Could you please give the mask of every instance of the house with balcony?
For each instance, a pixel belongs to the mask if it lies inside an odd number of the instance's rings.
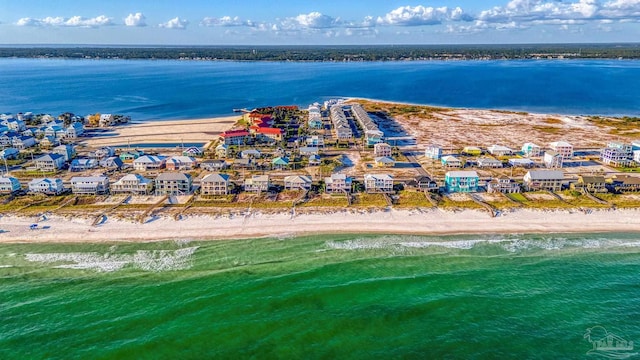
[[[230,188],[230,176],[226,174],[212,173],[213,174],[208,174],[202,178],[201,182],[200,191],[201,195],[228,195]]]
[[[17,136],[12,139],[12,147],[22,150],[35,146],[37,144],[36,139],[32,136]]]
[[[564,173],[559,170],[529,170],[523,178],[523,186],[526,191],[540,191],[538,190],[558,191],[562,189],[564,178]]]
[[[72,160],[70,164],[69,169],[71,172],[77,172],[84,171],[97,168],[99,164],[98,160],[87,158],[77,158]]]
[[[508,160],[508,162],[509,166],[514,167],[530,168],[535,166],[535,164],[533,160],[526,158],[513,158]]]
[[[430,145],[425,148],[425,157],[429,159],[435,160],[439,160],[442,156],[442,148],[438,146],[434,145]]]
[[[437,182],[428,176],[417,176],[412,180],[407,183],[408,186],[415,188],[419,190],[433,192],[439,192],[439,186]]]
[[[493,145],[488,148],[488,152],[492,155],[498,157],[511,155],[514,151],[510,148],[505,146],[499,145]]]
[[[450,193],[461,192],[477,192],[478,190],[479,177],[476,171],[450,171],[445,174],[445,178],[444,182],[446,191]]]
[[[166,162],[166,156],[147,155],[143,155],[133,160],[133,168],[138,171],[153,171],[165,168]]]
[[[553,142],[549,144],[550,149],[560,155],[563,156],[563,160],[571,159],[573,156],[573,151],[574,151],[573,147],[574,146],[569,143],[564,141],[556,141],[558,142]]]
[[[352,178],[343,174],[333,174],[329,177],[324,177],[325,189],[325,193],[342,193],[347,192],[347,193],[351,192],[352,184]]]
[[[478,147],[472,146],[467,146],[463,148],[462,153],[469,156],[478,156],[482,155],[482,149]]]
[[[172,156],[166,160],[165,165],[166,169],[171,171],[184,170],[191,170],[197,168],[198,164],[195,158],[187,156]]]
[[[394,167],[396,163],[394,159],[390,157],[384,156],[380,157],[375,157],[374,162],[376,167]]]
[[[148,195],[153,193],[154,181],[146,178],[139,174],[127,174],[115,182],[111,186],[111,194],[121,194]]]
[[[61,155],[64,159],[67,162],[71,161],[76,155],[76,152],[74,146],[70,144],[62,144],[64,145],[59,145],[55,147],[52,149],[52,153]]]
[[[457,157],[451,155],[441,156],[441,163],[443,167],[450,168],[461,168],[462,166],[462,161]]]
[[[546,168],[563,168],[564,156],[554,151],[545,151],[543,159]]]
[[[104,176],[90,176],[86,177],[71,177],[71,189],[72,193],[77,194],[94,195],[105,194],[109,192],[109,181],[108,177]]]
[[[501,168],[503,167],[503,163],[499,160],[491,158],[479,158],[477,161],[478,167],[483,168]]]
[[[524,156],[529,157],[537,157],[541,156],[542,152],[542,151],[541,147],[533,143],[529,142],[523,144],[521,151]]]
[[[521,190],[521,186],[516,182],[512,179],[506,176],[499,176],[501,177],[491,179],[487,184],[487,193],[519,193]]]
[[[609,142],[605,148],[601,150],[600,159],[604,164],[619,167],[623,167],[630,166],[633,161],[633,149],[631,144],[627,144],[619,142]]]
[[[247,143],[250,139],[251,135],[248,131],[244,130],[229,130],[222,133],[220,137],[223,143],[227,145],[243,145]]]
[[[46,172],[54,172],[64,167],[65,163],[65,158],[61,155],[52,153],[50,154],[46,154],[35,159],[35,166],[38,170]]]
[[[57,178],[38,178],[31,180],[28,184],[28,188],[29,192],[36,193],[42,193],[48,195],[58,195],[62,194],[65,190],[62,179]]]
[[[392,149],[391,145],[381,142],[379,143],[374,144],[373,149],[374,147],[374,155],[377,157],[391,157],[392,153]]]
[[[229,153],[229,145],[223,143],[216,146],[215,151],[216,156],[220,158],[224,158],[228,157]]]
[[[192,193],[192,177],[188,174],[176,172],[163,172],[156,177],[155,182],[155,195],[168,195],[172,196],[181,195],[187,195]]]
[[[17,158],[19,154],[19,150],[15,148],[7,148],[1,151],[0,152],[0,159],[6,160],[15,159]]]
[[[13,177],[7,176],[4,176],[0,177],[0,194],[11,194],[17,192],[21,190],[21,185],[18,179]]]
[[[103,168],[112,169],[119,169],[123,168],[124,164],[124,163],[119,157],[115,156],[109,156],[111,157],[104,158],[100,160],[99,161],[99,166]]]
[[[309,176],[303,175],[294,175],[290,176],[286,176],[284,179],[284,190],[309,190],[312,184],[312,180]]]
[[[268,191],[270,186],[270,180],[268,175],[253,175],[253,176],[244,180],[244,191],[249,192],[255,192],[259,193]]]
[[[623,193],[632,192],[636,192],[640,191],[640,176],[626,175],[614,175],[612,178],[612,183],[609,185],[612,192]]]
[[[84,125],[80,122],[73,122],[65,129],[66,133],[66,138],[74,139],[79,137],[83,135],[84,133]]]
[[[392,175],[386,174],[365,174],[364,179],[365,191],[368,193],[393,193],[393,182],[394,180]]]
[[[604,193],[608,192],[606,185],[606,180],[604,176],[600,175],[579,175],[577,182],[571,184],[571,188],[577,190],[584,190],[591,193]]]
[[[212,160],[205,160],[200,163],[200,167],[204,170],[217,172],[225,169],[229,168],[229,164],[224,160],[220,159],[214,159]]]

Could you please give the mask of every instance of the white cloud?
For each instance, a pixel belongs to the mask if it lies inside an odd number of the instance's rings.
[[[209,17],[205,17],[200,23],[200,25],[205,26],[222,26],[226,27],[237,26],[244,26],[253,27],[254,23],[250,20],[246,21],[241,20],[238,16],[232,17],[228,16],[224,16],[219,18]]]
[[[173,29],[186,29],[186,27],[189,23],[188,21],[184,19],[180,19],[179,17],[176,17],[164,23],[159,24],[158,26],[162,28]]]
[[[414,7],[410,6],[403,6],[393,10],[382,17],[377,17],[377,23],[383,25],[417,26],[426,25],[436,25],[448,20],[454,21],[461,20],[469,21],[473,18],[469,15],[464,13],[460,6],[450,10],[447,6],[435,8],[419,5]]]
[[[342,24],[341,20],[318,12],[313,12],[306,14],[300,14],[295,17],[290,17],[283,20],[279,23],[277,28],[291,31],[309,29],[326,29],[336,27]]]
[[[134,14],[130,13],[124,20],[124,24],[127,26],[134,27],[143,27],[147,25],[145,21],[146,20],[145,16],[142,13],[138,12]]]
[[[102,15],[92,18],[86,18],[79,16],[74,16],[70,18],[56,17],[48,17],[40,19],[32,18],[28,17],[19,19],[16,24],[19,26],[54,26],[77,27],[93,28],[103,26],[114,25],[112,18]]]

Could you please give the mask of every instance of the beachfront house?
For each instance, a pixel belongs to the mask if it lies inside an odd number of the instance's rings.
[[[76,155],[75,147],[73,145],[69,144],[62,144],[64,145],[59,145],[55,147],[52,149],[52,153],[61,155],[64,157],[64,161],[67,162],[71,161]]]
[[[2,176],[1,178],[0,176],[0,194],[11,194],[21,190],[21,185],[18,179],[13,177],[6,176]]]
[[[390,157],[392,154],[392,148],[389,144],[381,142],[379,143],[378,143],[373,146],[374,150],[374,155],[377,157]]]
[[[492,158],[480,158],[477,160],[478,166],[478,167],[483,168],[502,168],[504,164],[500,161]]]
[[[220,137],[223,143],[227,145],[243,145],[247,143],[251,137],[251,135],[248,131],[244,130],[229,130],[222,133]]]
[[[143,155],[133,160],[133,168],[138,171],[145,171],[158,170],[164,168],[166,164],[166,156],[147,155]]]
[[[70,164],[69,169],[71,172],[77,172],[84,171],[92,169],[97,168],[99,164],[95,159],[83,158],[77,158],[72,160]]]
[[[204,170],[211,171],[220,171],[228,168],[229,164],[224,160],[220,159],[214,159],[212,160],[206,160],[200,163],[200,167]]]
[[[631,165],[633,161],[633,152],[632,145],[619,142],[609,142],[605,148],[601,150],[600,159],[604,164],[618,167],[627,166]]]
[[[100,127],[106,127],[114,125],[116,123],[115,118],[113,114],[101,114],[99,119],[99,123],[98,123]]]
[[[425,157],[429,159],[438,160],[442,157],[442,148],[438,146],[434,145],[430,145],[425,148]]]
[[[558,142],[553,142],[549,144],[550,149],[555,152],[563,156],[563,160],[571,159],[573,156],[573,151],[574,151],[573,147],[570,143],[563,141],[556,141]]]
[[[521,187],[518,183],[506,176],[500,176],[500,177],[492,179],[487,183],[487,193],[517,193],[521,191]]]
[[[351,192],[352,182],[352,178],[343,174],[333,174],[329,177],[324,177],[325,189],[325,193],[342,193],[347,192],[347,193]]]
[[[461,168],[462,166],[462,161],[458,158],[454,156],[451,155],[441,156],[441,163],[443,167],[450,168]]]
[[[112,194],[123,194],[146,195],[152,194],[154,183],[154,181],[146,178],[139,174],[127,174],[112,184],[110,190]]]
[[[381,156],[383,157],[378,157],[374,158],[375,166],[380,167],[394,167],[396,162],[393,158],[385,156]]]
[[[546,151],[544,155],[543,160],[544,163],[546,168],[562,168],[563,166],[564,156],[554,151]]]
[[[259,193],[268,191],[270,186],[270,180],[268,175],[253,175],[252,177],[244,180],[244,191],[249,192],[254,192]]]
[[[524,158],[514,158],[508,160],[508,164],[512,167],[517,167],[530,168],[534,166],[535,166],[535,164],[533,160]]]
[[[577,182],[571,184],[571,188],[577,190],[584,190],[591,193],[604,193],[608,192],[606,185],[606,181],[604,176],[600,175],[579,175]]]
[[[155,182],[155,195],[186,195],[192,193],[192,177],[188,174],[176,172],[163,172],[156,177]]]
[[[172,156],[166,160],[165,165],[166,169],[171,171],[184,170],[191,170],[197,167],[198,164],[195,158],[188,156]]]
[[[482,150],[478,147],[472,146],[467,146],[463,148],[462,153],[471,156],[479,156],[482,154]]]
[[[294,175],[290,176],[286,176],[284,179],[284,190],[309,190],[312,184],[312,180],[309,176],[303,175]]]
[[[488,148],[488,151],[491,155],[500,157],[501,156],[507,156],[512,154],[513,150],[510,148],[505,146],[499,145],[493,145]]]
[[[215,173],[211,173],[213,174],[208,174],[202,178],[201,182],[200,193],[207,196],[214,195],[228,195],[230,187],[229,175],[225,174]]]
[[[412,180],[407,183],[407,185],[423,191],[436,192],[439,190],[439,186],[436,181],[435,181],[428,176],[417,176]]]
[[[527,157],[536,157],[541,156],[542,151],[540,146],[530,142],[524,143],[521,150],[523,155]]]
[[[71,177],[71,189],[72,193],[77,194],[98,195],[107,193],[109,190],[109,181],[108,177],[104,176],[91,176],[87,177]]]
[[[229,145],[223,143],[216,146],[215,151],[216,156],[220,158],[224,158],[228,157],[229,151]]]
[[[450,193],[459,192],[476,192],[478,189],[479,177],[476,171],[450,171],[445,174],[445,187],[446,191]]]
[[[65,164],[65,160],[63,156],[55,153],[46,154],[35,159],[35,166],[38,170],[46,172],[54,172],[62,168]]]
[[[529,170],[523,178],[523,186],[526,191],[537,191],[541,190],[558,191],[562,189],[562,185],[564,178],[564,173],[559,170]]]
[[[364,181],[365,189],[367,193],[393,193],[393,176],[386,174],[365,174]]]
[[[640,176],[624,175],[614,175],[612,178],[612,182],[610,186],[610,189],[617,193],[636,192],[640,191]]]
[[[28,184],[28,188],[29,192],[36,193],[42,193],[48,195],[58,195],[64,192],[65,190],[62,180],[58,178],[38,178],[31,180]]]

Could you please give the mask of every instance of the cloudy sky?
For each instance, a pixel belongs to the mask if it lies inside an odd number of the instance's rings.
[[[582,42],[640,42],[640,0],[439,0],[418,2],[387,0],[186,0],[179,1],[167,0],[0,0],[0,44],[82,44],[217,45],[366,44],[517,43]]]

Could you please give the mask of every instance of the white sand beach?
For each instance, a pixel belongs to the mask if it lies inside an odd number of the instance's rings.
[[[353,211],[323,212],[293,216],[287,212],[271,214],[256,212],[246,214],[218,216],[200,215],[185,216],[181,220],[165,217],[156,218],[143,224],[111,218],[94,227],[90,218],[68,218],[52,215],[44,221],[39,222],[36,230],[28,229],[35,219],[9,215],[0,217],[0,243],[45,242],[99,242],[180,240],[209,240],[292,236],[308,234],[337,233],[364,233],[429,235],[470,233],[475,234],[600,232],[640,232],[640,209],[569,211],[552,211],[516,210],[491,218],[484,212],[473,210],[453,211],[428,210]]]
[[[87,146],[95,147],[132,144],[165,143],[206,143],[216,138],[219,134],[233,126],[242,116],[240,114],[231,116],[199,119],[163,121],[150,121],[142,123],[136,123],[119,126],[111,128],[109,132],[103,136],[94,137],[83,141]]]

